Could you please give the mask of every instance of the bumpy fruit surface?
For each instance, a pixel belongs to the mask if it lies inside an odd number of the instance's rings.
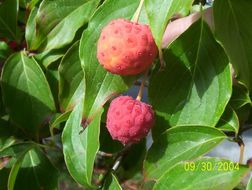
[[[113,139],[119,141],[123,144],[133,143],[137,142],[147,135],[149,131],[154,125],[154,113],[151,106],[145,103],[135,100],[131,97],[127,96],[120,96],[113,100],[110,105],[107,115],[107,128]]]
[[[104,68],[112,73],[122,75],[133,75],[138,74],[146,70],[150,66],[157,55],[158,51],[149,27],[146,25],[136,23],[123,19],[117,19],[112,21],[106,26],[102,30],[97,46],[97,57],[100,63]]]

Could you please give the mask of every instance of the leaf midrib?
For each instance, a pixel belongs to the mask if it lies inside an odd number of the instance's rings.
[[[225,138],[225,136],[219,136],[221,137],[210,138],[212,139],[202,142],[204,143],[198,144],[196,145],[191,147],[191,148],[184,151],[179,154],[175,157],[172,157],[174,158],[168,160],[165,162],[161,162],[161,164],[159,164],[159,168],[164,168],[166,168],[162,166],[165,165],[166,165],[169,160],[170,163],[172,159],[173,160],[179,157],[184,154],[185,154],[190,151],[197,148],[202,146],[212,141],[214,142],[214,140],[222,139],[223,141]],[[153,173],[157,173],[156,170],[156,169],[154,170],[150,173],[147,175],[150,176],[153,178],[153,177],[155,178],[156,176],[155,175],[153,176],[152,172]],[[159,170],[161,169],[158,169],[158,171]],[[219,141],[218,143],[220,143]],[[160,176],[162,176],[161,174]]]
[[[35,164],[31,153],[31,149],[28,153],[29,155],[32,167],[32,170],[34,174],[35,179],[38,185],[38,187],[40,187],[40,183],[37,175],[36,172],[35,168],[36,164]]]
[[[1,23],[3,23],[3,24],[10,33],[12,37],[16,40],[16,36],[10,28],[4,21],[1,16],[0,19]]]
[[[233,14],[231,14],[233,17],[234,23],[235,29],[236,27],[237,32],[239,35],[239,40],[242,42],[240,43],[244,51],[246,50],[244,49],[246,49],[244,44],[243,42],[243,38],[241,36],[241,32],[239,28],[238,20],[236,16],[232,5],[230,1],[231,0],[227,0],[228,4],[228,5],[230,8],[231,13]],[[247,56],[247,53],[244,53],[245,56],[244,57],[248,66],[249,63],[248,58]],[[248,88],[250,88],[250,76],[248,78],[249,78],[247,82],[248,82]],[[248,71],[249,76],[250,75],[249,73]]]

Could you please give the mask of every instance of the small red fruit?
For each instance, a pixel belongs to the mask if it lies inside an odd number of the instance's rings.
[[[123,19],[117,19],[112,21],[106,26],[102,30],[97,46],[97,57],[100,63],[104,68],[112,73],[122,75],[133,75],[141,73],[146,70],[150,66],[157,55],[158,51],[157,47],[152,36],[149,26],[133,22]]]
[[[151,106],[147,104],[140,101],[136,100],[131,97],[127,96],[121,96],[116,98],[112,101],[108,110],[107,117],[107,124],[106,126],[113,139],[121,142],[122,144],[135,143],[139,141],[147,135],[149,131],[154,125],[154,113]]]

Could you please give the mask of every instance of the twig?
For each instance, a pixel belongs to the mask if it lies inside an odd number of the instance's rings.
[[[140,81],[135,81],[134,84],[136,86],[141,86],[142,82]],[[148,81],[145,81],[144,87],[148,87],[149,85],[148,86]]]
[[[238,136],[234,138],[233,137],[233,142],[237,142],[238,146],[239,144],[240,150],[239,159],[239,163],[242,164],[243,163],[244,155],[244,149],[245,145],[241,137],[242,136]]]
[[[239,144],[240,150],[239,159],[239,163],[242,164],[243,163],[244,155],[244,147],[245,145],[241,137],[242,136],[237,136],[239,137],[234,138],[234,142],[237,142],[238,146]]]
[[[166,65],[163,55],[162,49],[160,47],[159,49],[159,53],[160,67],[160,71],[163,71]]]
[[[107,153],[102,151],[98,151],[98,155],[102,156],[103,157],[113,157],[114,155],[115,154],[109,153]]]
[[[241,165],[243,163],[244,155],[244,146],[245,146],[243,142],[243,140],[240,144],[238,143],[240,147],[240,151],[239,162]]]
[[[110,173],[116,171],[120,165],[123,158],[128,152],[130,149],[132,145],[131,143],[129,144],[128,144],[119,152],[114,155],[114,160],[115,160],[111,166],[104,175],[102,179],[101,179],[99,183],[100,185],[99,189],[103,189],[102,188],[107,177]]]

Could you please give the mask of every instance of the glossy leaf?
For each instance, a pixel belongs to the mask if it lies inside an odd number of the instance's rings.
[[[17,161],[13,166],[11,171],[10,174],[8,182],[8,188],[9,190],[16,189],[35,189],[54,190],[58,189],[57,186],[58,176],[58,172],[56,168],[52,165],[48,158],[44,155],[40,149],[36,148],[30,150],[23,155],[19,157]]]
[[[61,62],[57,61],[50,65],[52,66],[51,68],[47,68],[45,74],[47,80],[51,90],[52,96],[53,94],[54,101],[56,105],[57,109],[59,106],[58,96],[59,90],[59,77],[58,66],[60,63]]]
[[[30,48],[34,50],[39,49],[49,50],[53,49],[57,49],[62,47],[70,43],[74,38],[75,34],[80,27],[87,23],[95,10],[96,7],[100,0],[84,0],[80,1],[70,0],[58,0],[54,1],[48,0],[43,0],[43,2],[41,3],[36,16],[36,34],[34,39],[32,39]]]
[[[40,54],[35,55],[35,59],[42,65],[46,68],[48,68],[51,64],[55,62],[64,56],[65,52],[64,48],[63,50],[59,49],[61,50],[57,50],[47,51],[43,52]]]
[[[5,166],[3,167],[7,167],[9,168],[13,166],[13,164],[15,164],[18,159],[19,158],[23,155],[28,151],[34,147],[35,147],[35,144],[27,142],[28,143],[21,143],[13,144],[10,146],[5,147],[5,148],[0,151],[0,157],[1,159],[5,158],[9,158],[8,163],[3,165]]]
[[[122,190],[122,189],[117,179],[113,173],[109,173],[111,174],[106,178],[105,183],[102,189],[103,190]]]
[[[31,133],[36,134],[40,126],[55,109],[53,98],[48,84],[43,72],[39,66],[34,59],[27,57],[24,52],[20,52],[15,54],[8,59],[4,66],[2,76],[2,86],[4,102],[8,110],[13,121],[19,126],[23,128]]]
[[[232,90],[230,69],[227,58],[223,49],[215,40],[208,26],[201,20],[195,23],[172,44],[169,49],[164,50],[164,58],[167,63],[164,71],[160,72],[158,67],[150,77],[149,94],[150,101],[156,111],[157,115],[162,117],[167,122],[167,126],[190,125],[215,126],[223,113],[231,95]]]
[[[252,177],[251,177],[247,185],[247,186],[246,190],[252,190]]]
[[[30,10],[36,6],[37,4],[41,2],[41,0],[19,0],[20,4],[20,7],[24,8],[28,8],[26,9]]]
[[[250,42],[252,39],[252,23],[249,21],[252,16],[252,12],[250,11],[252,8],[252,2],[247,0],[223,0],[221,1],[214,1],[214,9],[215,31],[217,37],[223,45],[230,59],[230,61],[233,65],[236,73],[236,78],[241,82],[246,85],[250,92],[252,88],[252,54],[251,56],[252,45]],[[225,8],[225,11],[222,9]]]
[[[34,42],[33,40],[36,39],[36,17],[38,10],[37,6],[36,8],[35,6],[31,11],[29,15],[25,29],[25,37],[27,45],[29,50],[31,50],[32,47]]]
[[[85,91],[85,81],[83,68],[81,67],[81,63],[79,57],[79,44],[77,41],[68,51],[61,61],[59,68],[60,79],[59,86],[59,99],[62,112],[64,110],[72,110],[74,106],[75,105],[79,102],[80,98],[84,95]]]
[[[28,152],[27,151],[35,146],[33,143],[25,142],[27,143],[20,143],[14,144],[5,148],[1,150],[0,154],[0,158],[10,156],[10,157],[14,157],[16,158],[21,154],[24,152]]]
[[[233,109],[237,110],[248,104],[251,106],[252,104],[249,94],[248,90],[243,86],[241,85],[234,85],[233,87],[232,96],[230,101],[230,105],[231,105]]]
[[[198,157],[208,152],[226,138],[225,134],[215,128],[210,127],[196,126],[182,126],[178,127],[174,127],[168,130],[160,136],[158,140],[154,142],[147,154],[147,156],[144,165],[144,174],[147,179],[156,179],[160,178],[163,174],[177,163],[181,161],[190,160]]]
[[[232,162],[228,160],[224,160],[219,158],[203,158],[192,162],[192,167],[187,172],[186,162],[183,162],[177,165],[170,170],[165,173],[157,182],[154,187],[154,190],[172,189],[187,190],[191,189],[196,190],[229,190],[233,189],[237,185],[238,185],[241,179],[244,175],[248,173],[249,169],[243,165],[237,166],[237,164]],[[193,164],[195,167],[194,169]]]
[[[228,105],[226,108],[226,109],[217,125],[218,128],[224,131],[234,132],[237,136],[239,129],[239,121],[238,117],[236,113],[231,106]]]
[[[70,115],[68,120],[66,124],[62,135],[63,149],[64,156],[67,167],[71,175],[76,181],[82,185],[92,187],[92,183],[91,182],[94,163],[95,157],[99,149],[99,143],[100,121],[102,112],[100,111],[91,123],[85,128],[84,132],[80,133],[82,129],[82,121],[83,101],[81,100],[79,104],[75,106],[75,107]]]
[[[157,45],[160,49],[161,48],[163,35],[165,31],[166,25],[167,27],[168,22],[174,14],[178,13],[187,14],[189,11],[193,2],[193,0],[145,0],[145,6],[146,12],[148,16],[150,26]]]
[[[96,55],[96,45],[102,28],[110,21],[117,18],[125,18],[130,19],[133,15],[137,8],[140,0],[106,0],[103,5],[99,7],[93,16],[90,22],[87,30],[85,30],[82,36],[80,44],[80,56],[82,65],[84,69],[86,82],[86,92],[84,102],[84,117],[90,120],[94,117],[94,115],[101,106],[112,96],[116,94],[119,94],[127,90],[132,83],[136,76],[130,77],[124,77],[117,75],[112,74],[106,71],[98,62]]]
[[[15,137],[12,134],[12,129],[10,125],[9,127],[9,123],[3,120],[0,120],[0,152],[6,148],[10,146],[16,142],[16,141]]]
[[[8,57],[12,52],[10,48],[9,47],[6,42],[0,40],[0,61],[3,59],[7,59]]]
[[[50,126],[50,129],[52,135],[53,133],[53,129],[59,127],[57,126],[63,122],[67,121],[71,113],[71,111],[66,112],[61,114],[58,115],[60,116],[57,116]]]
[[[9,175],[8,182],[8,190],[13,190],[14,188],[17,175],[20,168],[23,160],[26,153],[27,152],[23,152],[17,159],[16,161],[12,167]]]
[[[6,0],[0,4],[0,37],[7,37],[17,41],[18,38],[17,24],[17,20],[19,1],[17,0]]]
[[[240,126],[243,127],[244,124],[247,120],[249,124],[248,118],[249,119],[250,119],[249,115],[252,104],[249,93],[248,89],[241,85],[234,85],[233,88],[232,96],[230,100],[230,106],[233,108],[237,115],[239,119]]]

